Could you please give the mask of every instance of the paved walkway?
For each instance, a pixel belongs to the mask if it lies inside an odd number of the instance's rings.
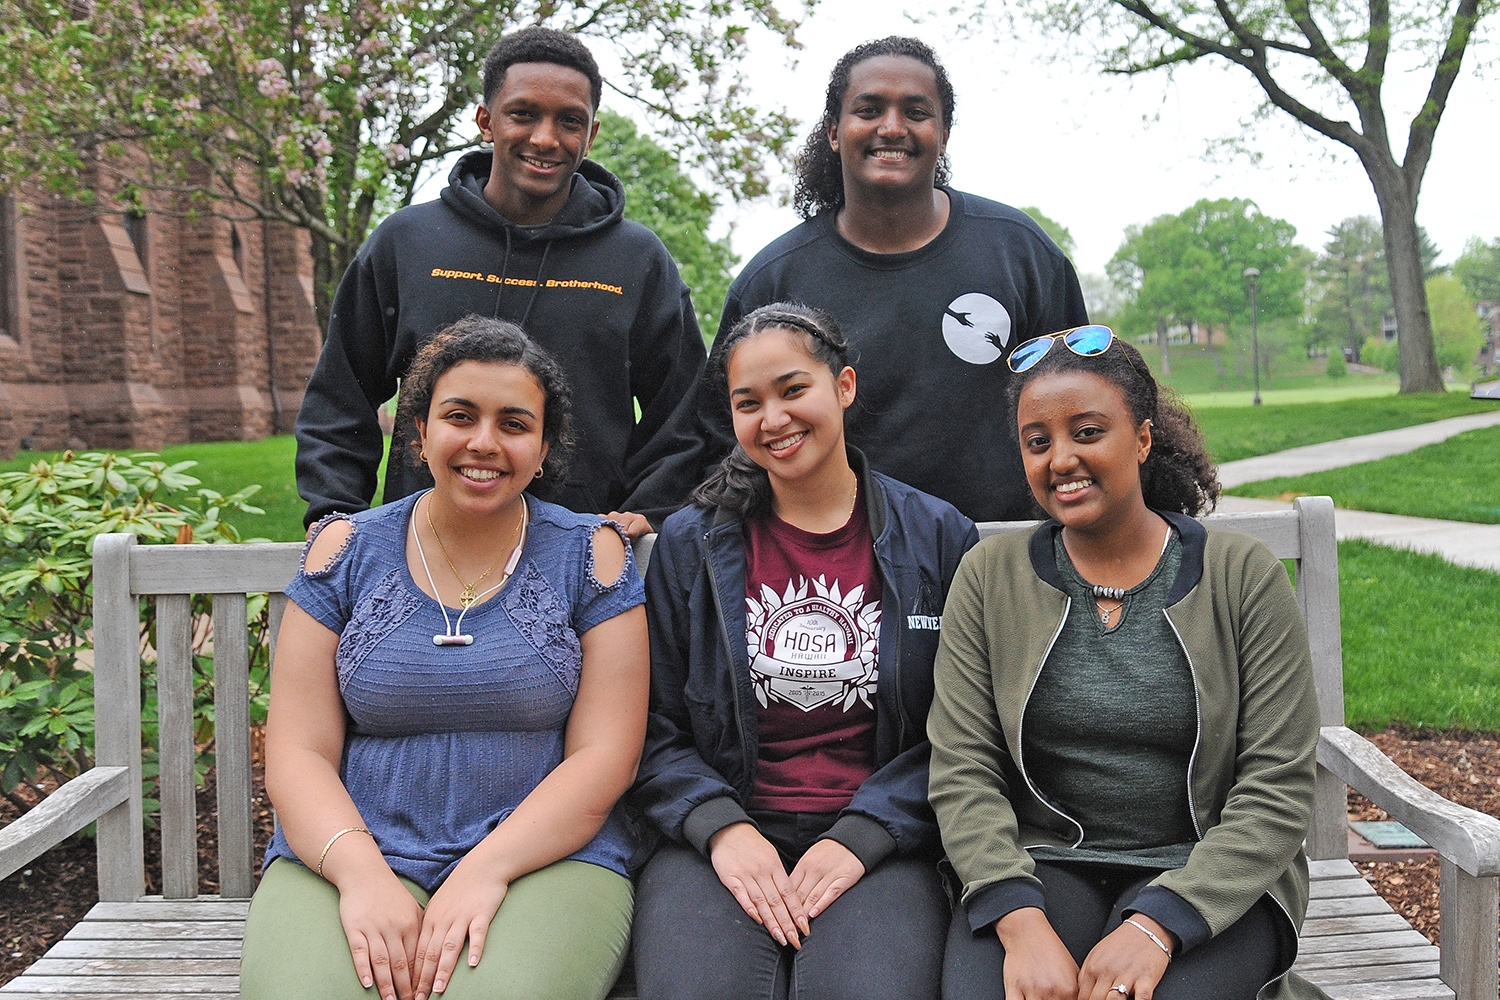
[[[1500,410],[1491,410],[1419,425],[1316,444],[1222,464],[1219,468],[1220,482],[1226,489],[1271,478],[1297,476],[1338,468],[1406,453],[1427,445],[1438,443],[1462,432],[1500,424]]]
[[[1442,441],[1461,432],[1500,424],[1500,411],[1488,411],[1440,421],[1298,448],[1221,465],[1219,469],[1220,481],[1227,488],[1276,477],[1301,475],[1380,459]],[[1440,555],[1455,564],[1500,571],[1500,525],[1450,521],[1341,509],[1336,511],[1336,532],[1339,539],[1361,538],[1392,546]],[[1290,509],[1290,504],[1273,500],[1227,496],[1221,498],[1217,509],[1224,512]]]

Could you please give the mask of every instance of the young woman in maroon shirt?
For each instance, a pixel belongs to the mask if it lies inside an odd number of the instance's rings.
[[[638,879],[634,949],[642,1000],[683,997],[935,998],[949,906],[937,868],[938,841],[926,795],[928,750],[925,723],[942,604],[959,557],[978,539],[973,524],[952,506],[865,468],[863,456],[844,442],[844,413],[856,400],[856,378],[843,335],[832,318],[805,307],[777,304],[754,311],[717,343],[711,363],[732,409],[737,448],[694,495],[694,505],[668,519],[654,549],[647,584],[652,650],[652,716],[633,801],[667,840]]]

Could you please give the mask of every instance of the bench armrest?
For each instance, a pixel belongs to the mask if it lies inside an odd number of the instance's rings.
[[[1451,802],[1418,782],[1401,769],[1368,740],[1344,726],[1326,726],[1321,729],[1317,753],[1318,762],[1435,848],[1440,855],[1471,875],[1485,877],[1500,875],[1500,819]]]
[[[0,830],[0,878],[6,877],[129,798],[130,788],[130,769],[122,766],[96,766],[65,783],[29,812]]]

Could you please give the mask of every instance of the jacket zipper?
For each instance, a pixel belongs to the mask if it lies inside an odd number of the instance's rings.
[[[733,650],[724,617],[723,605],[717,582],[716,568],[711,557],[710,535],[706,532],[704,536],[705,550],[705,560],[707,564],[710,590],[716,606],[718,626],[730,667],[731,677],[731,688],[736,724],[738,728],[741,746],[747,765],[747,771],[753,766],[752,762],[758,760],[758,754],[752,753],[748,741],[744,720],[738,673],[736,668]]]
[[[1018,770],[1034,798],[1075,827],[1078,831],[1078,836],[1070,848],[1078,848],[1085,836],[1081,823],[1052,805],[1038,790],[1032,783],[1025,769],[1022,749],[1023,743],[1024,715],[1041,673],[1066,623],[1072,602],[1071,597],[1065,597],[1066,602],[1063,615],[1045,651],[1037,672],[1022,704],[1017,726],[1017,744],[1015,756]],[[1023,845],[1023,849],[1028,850],[1034,847],[1051,845]]]
[[[1204,834],[1199,823],[1193,787],[1193,774],[1202,741],[1202,716],[1200,700],[1196,682],[1197,673],[1188,648],[1164,607],[1162,613],[1172,631],[1187,662],[1192,680],[1195,703],[1195,723],[1196,727],[1194,748],[1188,763],[1186,784],[1190,813],[1198,841],[1203,840]]]

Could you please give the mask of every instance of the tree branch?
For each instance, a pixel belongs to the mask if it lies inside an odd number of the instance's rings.
[[[1479,19],[1478,0],[1460,0],[1454,16],[1454,21],[1423,106],[1414,119],[1410,128],[1405,158],[1401,168],[1411,192],[1418,191],[1431,155],[1435,133],[1444,112],[1450,92],[1460,70],[1467,44]]]

